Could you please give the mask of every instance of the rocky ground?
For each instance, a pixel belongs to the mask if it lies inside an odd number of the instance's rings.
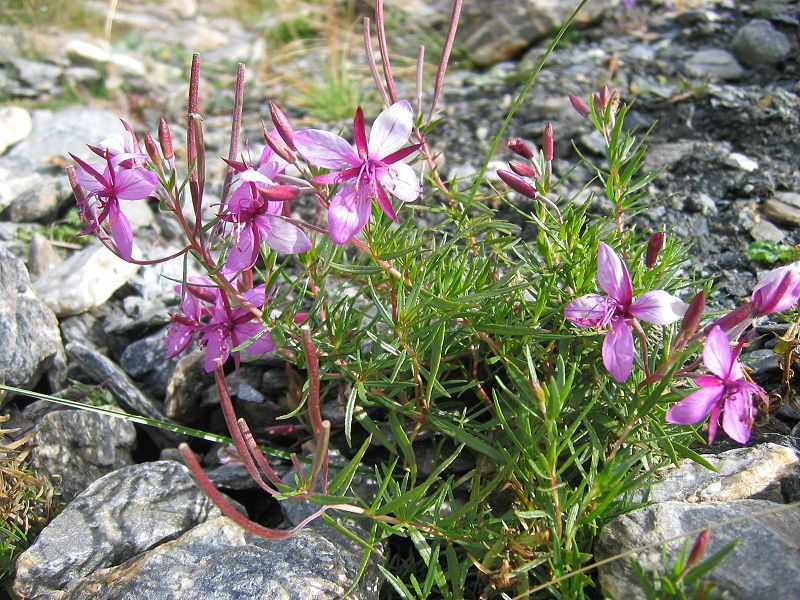
[[[121,131],[116,114],[152,131],[162,114],[182,130],[188,60],[194,50],[203,53],[202,93],[209,156],[227,154],[228,116],[237,61],[249,65],[245,129],[257,141],[267,99],[278,100],[299,123],[348,124],[335,105],[358,98],[374,105],[362,59],[353,58],[352,89],[320,77],[320,64],[335,65],[341,47],[318,35],[356,16],[338,3],[340,19],[331,26],[313,8],[300,16],[257,9],[260,3],[243,3],[241,11],[224,10],[227,3],[174,0],[119,4],[109,45],[102,38],[107,2],[85,3],[94,33],[0,23],[0,381],[105,406],[112,397],[127,412],[222,432],[216,392],[195,354],[164,361],[165,326],[176,301],[168,277],[181,278],[181,264],[139,269],[112,259],[104,249],[72,239],[76,226],[63,170],[67,154]],[[718,281],[717,306],[725,307],[746,296],[766,264],[748,259],[747,248],[757,240],[793,246],[800,241],[800,127],[798,42],[800,7],[790,0],[641,1],[630,10],[611,0],[592,0],[580,24],[553,55],[508,133],[537,141],[546,122],[553,121],[557,139],[555,172],[565,174],[579,152],[599,161],[599,142],[566,99],[569,92],[585,95],[607,81],[636,102],[629,120],[642,129],[656,122],[647,166],[666,169],[649,190],[658,203],[635,220],[643,231],[661,229],[692,244],[689,272]],[[38,432],[33,467],[60,484],[60,498],[69,504],[19,562],[15,590],[30,598],[92,598],[167,597],[165,590],[183,589],[183,597],[335,598],[345,591],[359,567],[360,552],[329,529],[270,546],[241,532],[216,512],[175,459],[178,436],[85,411],[70,410],[16,396],[6,403],[14,425]],[[559,0],[494,1],[490,12],[477,0],[466,3],[457,53],[442,105],[448,117],[431,138],[450,177],[476,172],[522,80],[538,60],[553,29],[570,11]],[[717,475],[686,464],[664,475],[674,485],[652,490],[652,504],[610,525],[598,541],[597,556],[606,556],[641,542],[667,538],[710,521],[751,514],[798,498],[799,410],[786,401],[753,437],[754,447],[716,455]],[[744,543],[732,556],[720,585],[735,598],[790,598],[800,570],[796,552],[800,519],[795,512],[752,519]],[[238,409],[254,428],[268,428],[286,409],[288,382],[280,362],[268,358],[243,368],[231,383]],[[446,0],[391,2],[396,18],[393,48],[437,37],[448,9]],[[214,481],[252,511],[250,480],[224,448],[208,444],[205,461]],[[127,214],[150,256],[177,250],[176,231],[147,206]],[[785,331],[781,324],[763,323],[764,339],[747,352],[757,378],[774,387],[781,374],[771,333]],[[564,181],[563,197],[591,203],[597,215],[608,209],[596,189],[582,190],[590,171],[581,165]],[[619,598],[634,597],[631,571],[620,564],[599,574],[603,589]],[[286,507],[262,506],[260,518],[276,526],[302,519]],[[354,597],[374,598],[380,581],[373,563]],[[66,384],[71,379],[100,385],[101,393]],[[781,569],[754,573],[754,565],[779,562]],[[644,564],[659,564],[660,550],[639,557]],[[493,158],[491,173],[509,158],[505,150]],[[406,69],[405,87],[411,94],[414,76]],[[274,442],[297,451],[292,438]],[[220,161],[208,178],[223,171]]]

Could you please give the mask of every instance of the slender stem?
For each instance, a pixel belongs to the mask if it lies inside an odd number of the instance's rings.
[[[388,95],[379,74],[372,46],[370,27],[371,22],[369,17],[364,17],[364,39],[365,51],[370,70],[372,74],[375,85],[381,96],[384,107],[388,107],[391,103]]]
[[[418,54],[416,66],[416,108],[417,114],[422,115],[422,98],[423,74],[424,68],[425,46],[421,44],[418,49]]]
[[[435,81],[433,98],[427,121],[428,125],[431,122],[440,98],[443,87],[446,72],[456,34],[461,11],[464,0],[454,0],[453,7],[451,14],[448,32],[445,41],[440,58]]]
[[[301,328],[303,346],[306,357],[308,372],[309,393],[308,400],[308,409],[310,418],[315,439],[319,443],[323,428],[323,423],[320,404],[320,381],[319,366],[317,350],[314,344],[309,326],[303,325]]]
[[[385,28],[383,0],[376,0],[375,7],[375,17],[379,48],[388,93],[391,103],[398,102],[398,96],[394,81],[386,39]]]

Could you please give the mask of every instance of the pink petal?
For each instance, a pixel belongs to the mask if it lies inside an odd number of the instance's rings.
[[[230,354],[228,342],[223,336],[219,328],[216,327],[211,329],[204,334],[202,339],[206,344],[204,359],[204,370],[208,372],[214,371],[215,359],[221,358],[224,365]]]
[[[603,362],[609,372],[616,381],[623,382],[627,380],[631,373],[633,365],[634,353],[633,338],[630,326],[622,319],[618,319],[612,322],[612,327],[605,337],[602,347]]]
[[[235,340],[234,341],[237,346],[247,340],[255,337],[264,331],[264,324],[259,322],[250,321],[235,326],[234,331]],[[262,354],[273,351],[275,347],[269,332],[265,332],[260,337],[249,344],[244,350],[247,354],[255,355]]]
[[[195,329],[179,323],[173,323],[169,328],[166,340],[167,350],[167,358],[173,358],[185,350],[190,343],[195,333]]]
[[[346,243],[362,230],[371,215],[371,204],[369,197],[365,197],[362,191],[357,193],[355,183],[347,183],[336,194],[331,201],[328,213],[328,227],[331,240],[335,243],[341,245]]]
[[[116,202],[112,201],[109,203],[108,224],[113,239],[117,247],[121,257],[126,260],[132,259],[132,245],[133,243],[132,232],[129,221],[121,210]]]
[[[677,424],[691,424],[699,422],[708,415],[717,404],[721,402],[726,387],[722,385],[716,385],[701,388],[686,397],[668,410],[666,417],[666,422]]]
[[[353,129],[355,145],[359,155],[362,160],[366,160],[368,156],[367,136],[366,133],[364,117],[362,108],[359,106],[356,111],[354,119]]]
[[[114,190],[118,199],[123,200],[141,200],[150,196],[158,185],[158,177],[155,173],[141,169],[134,168],[132,169],[122,169],[115,174],[114,181]]]
[[[310,129],[296,133],[294,140],[298,150],[306,160],[315,166],[332,169],[343,169],[358,166],[363,162],[358,156],[348,141],[339,136],[322,130]]]
[[[729,394],[726,398],[724,409],[722,426],[727,435],[739,443],[746,443],[749,439],[752,426],[754,409],[751,396],[743,390]]]
[[[613,298],[626,307],[632,302],[632,282],[626,266],[617,253],[609,246],[601,242],[598,249],[598,266],[597,281],[599,286]]]
[[[400,100],[380,113],[374,122],[370,132],[369,145],[369,154],[371,158],[382,158],[398,150],[407,143],[413,127],[413,110],[408,100]]]
[[[257,240],[253,227],[248,225],[240,230],[237,234],[234,234],[234,243],[230,251],[225,264],[226,270],[234,273],[244,270],[253,266],[258,258],[259,250],[259,240]]]
[[[112,156],[125,153],[134,153],[136,149],[134,143],[132,134],[128,131],[124,131],[124,132],[108,138],[102,141],[98,145],[99,147],[109,151]]]
[[[735,380],[744,377],[741,368],[736,360],[730,345],[730,341],[722,329],[718,326],[714,326],[708,334],[703,353],[703,361],[707,368],[715,375],[724,380],[729,380],[733,374]]]
[[[264,240],[268,247],[274,250],[280,254],[297,254],[305,252],[310,249],[312,244],[309,239],[300,228],[278,216],[269,215],[265,215],[256,219],[256,225],[260,228]]]
[[[385,187],[387,191],[399,199],[404,202],[412,202],[418,199],[420,195],[420,185],[419,180],[414,170],[408,165],[401,163],[396,163],[384,169],[378,169],[378,179]]]
[[[565,308],[564,312],[567,319],[574,324],[581,327],[587,327],[604,326],[608,324],[616,311],[617,306],[615,301],[606,296],[595,294],[589,294],[580,297],[570,302]]]
[[[315,177],[311,180],[316,183],[331,184],[341,183],[348,180],[356,178],[362,170],[358,167],[353,167],[341,171],[324,174]]]
[[[391,201],[380,182],[375,185],[376,198],[377,204],[386,215],[393,221],[398,222],[399,220]]]
[[[766,315],[775,312],[783,312],[793,307],[800,298],[800,262],[796,262],[789,265],[772,270],[756,285],[751,297],[752,308],[759,315]]]
[[[629,313],[634,316],[647,322],[658,325],[667,325],[673,323],[682,318],[688,307],[688,305],[676,297],[663,290],[652,290],[637,298],[629,308]]]
[[[108,179],[108,173],[107,166],[101,163],[87,165],[91,170],[80,167],[75,169],[76,177],[80,186],[90,192],[99,191],[105,189],[105,183],[99,180]],[[105,176],[101,175],[105,172]]]

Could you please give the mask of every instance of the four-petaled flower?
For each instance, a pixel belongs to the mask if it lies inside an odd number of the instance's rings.
[[[343,184],[331,199],[328,214],[328,228],[331,239],[337,244],[345,244],[361,231],[369,219],[373,198],[388,217],[397,222],[397,215],[386,190],[404,202],[412,202],[420,196],[419,180],[411,167],[399,162],[418,150],[419,144],[403,147],[407,142],[413,128],[413,111],[408,101],[402,99],[385,110],[375,120],[368,139],[366,133],[363,112],[359,106],[354,121],[355,147],[340,136],[316,129],[305,130],[294,134],[294,143],[304,158],[314,166],[336,170],[330,173],[316,177],[313,181],[325,184]]]
[[[667,422],[678,424],[690,424],[698,422],[710,414],[708,430],[708,443],[713,442],[717,431],[720,412],[722,412],[722,425],[725,432],[734,440],[745,444],[749,439],[755,413],[753,402],[754,395],[766,401],[766,395],[760,386],[746,380],[744,372],[737,359],[741,344],[734,351],[731,347],[729,339],[720,326],[714,326],[709,332],[703,353],[703,362],[713,375],[701,375],[694,379],[701,388],[679,402],[668,411],[666,417]]]
[[[631,277],[625,264],[612,248],[601,242],[598,249],[598,263],[597,284],[609,295],[588,294],[569,303],[565,309],[565,317],[574,324],[581,327],[610,327],[602,345],[602,357],[605,367],[617,381],[622,382],[628,379],[632,370],[634,355],[634,346],[631,325],[638,319],[657,325],[667,325],[680,319],[688,306],[678,298],[663,290],[651,290],[634,300]]]

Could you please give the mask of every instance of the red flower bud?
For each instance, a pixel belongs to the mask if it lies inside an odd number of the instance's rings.
[[[700,562],[711,540],[711,529],[704,529],[697,537],[691,549],[685,566],[681,576],[685,575],[690,570]]]
[[[296,157],[290,148],[285,144],[283,140],[275,137],[267,130],[266,125],[262,119],[262,128],[266,144],[279,156],[291,164],[296,163]]]
[[[534,155],[534,153],[530,146],[525,141],[520,138],[511,138],[508,143],[508,148],[512,150],[516,154],[526,159],[531,159]]]
[[[604,109],[606,108],[611,100],[612,94],[609,87],[606,83],[600,90],[599,95],[600,106]]]
[[[156,165],[158,169],[161,169],[160,165],[163,161],[161,153],[155,141],[149,133],[145,133],[144,138],[145,147],[146,151],[152,162]]]
[[[665,233],[660,231],[652,234],[648,242],[646,257],[646,266],[651,269],[655,266],[658,257],[664,245]]]
[[[510,161],[508,164],[512,171],[518,175],[525,177],[535,178],[539,176],[536,171],[532,166],[516,161]]]
[[[548,122],[544,130],[542,141],[542,150],[545,161],[552,161],[554,156],[554,137],[552,123]]]
[[[291,123],[284,113],[280,110],[276,104],[271,101],[269,103],[271,117],[274,125],[278,133],[283,140],[292,150],[296,150],[296,147],[294,143],[294,131]]]
[[[573,107],[580,115],[584,117],[588,115],[590,111],[588,104],[581,98],[574,94],[569,94],[568,96],[571,103]]]
[[[296,199],[299,194],[298,188],[286,185],[269,185],[265,186],[259,186],[258,190],[261,196],[268,200],[287,202]]]
[[[705,292],[701,290],[691,301],[687,309],[681,324],[680,332],[685,335],[690,336],[698,329],[705,307]]]
[[[512,172],[503,170],[498,170],[497,173],[501,180],[502,180],[511,188],[524,196],[533,199],[539,194],[536,188]]]
[[[174,153],[171,134],[168,124],[163,117],[160,121],[158,131],[158,138],[164,158],[168,161],[172,161],[174,158]]]

